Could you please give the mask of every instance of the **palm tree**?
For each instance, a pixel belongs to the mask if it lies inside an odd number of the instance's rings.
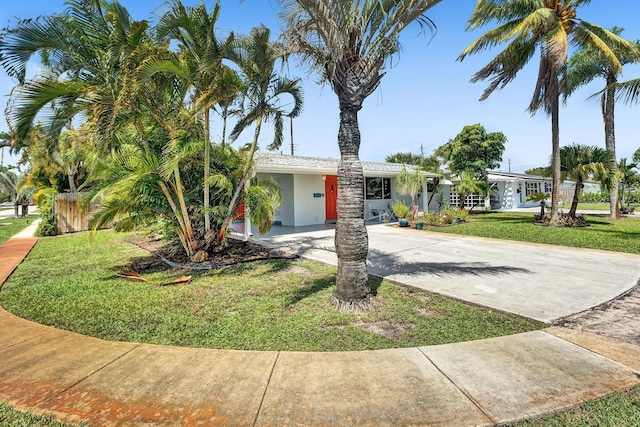
[[[10,148],[11,146],[11,135],[7,132],[0,132],[0,167],[1,169],[4,165],[4,149],[8,147]]]
[[[601,53],[615,73],[620,73],[622,65],[615,52],[633,52],[635,48],[633,44],[621,38],[612,32],[577,18],[577,8],[588,4],[591,0],[478,0],[467,27],[469,31],[496,22],[499,26],[487,31],[462,52],[458,59],[463,60],[468,55],[480,52],[503,43],[508,43],[505,49],[472,77],[472,82],[491,79],[480,100],[484,100],[496,90],[505,87],[528,62],[539,47],[540,51],[539,73],[529,111],[532,115],[541,109],[551,116],[552,134],[552,187],[551,224],[558,224],[558,200],[560,175],[559,96],[568,93],[567,62],[569,45],[573,44],[579,48]]]
[[[238,42],[231,58],[240,68],[240,75],[243,82],[243,96],[242,115],[236,124],[230,135],[231,140],[236,140],[243,131],[252,124],[255,124],[253,139],[246,152],[246,161],[241,178],[236,187],[231,199],[218,236],[219,241],[224,239],[229,225],[233,217],[240,194],[244,189],[253,165],[253,158],[257,148],[263,122],[272,122],[274,126],[274,141],[267,147],[270,151],[281,147],[283,140],[283,117],[295,118],[301,113],[303,104],[303,93],[300,79],[291,79],[281,76],[275,72],[275,65],[276,61],[285,57],[288,53],[282,45],[270,42],[270,30],[263,26],[253,29],[248,37],[241,38]],[[284,103],[287,96],[292,100],[291,104]]]
[[[235,97],[239,84],[234,72],[221,61],[227,57],[234,38],[233,33],[221,40],[217,39],[215,27],[220,13],[220,3],[216,3],[212,11],[208,12],[205,3],[200,3],[194,7],[185,7],[180,0],[174,0],[169,4],[169,9],[161,16],[155,29],[157,37],[162,41],[176,40],[179,44],[180,57],[154,58],[146,63],[144,68],[147,74],[162,71],[172,72],[185,79],[192,85],[194,101],[197,109],[202,115],[204,123],[204,189],[203,196],[205,233],[209,233],[211,229],[209,206],[210,206],[210,153],[211,149],[210,110],[217,104],[230,101]]]
[[[420,167],[417,167],[413,172],[409,172],[404,165],[402,169],[396,178],[396,190],[399,194],[411,196],[412,210],[412,217],[416,217],[418,208],[416,200],[416,195],[422,191],[425,179],[425,178]]]
[[[568,178],[575,181],[575,187],[573,199],[569,214],[570,217],[575,217],[580,194],[586,180],[593,178],[600,181],[604,180],[609,174],[609,168],[611,156],[610,152],[599,147],[574,144],[560,148],[561,174],[561,180],[563,181]]]
[[[140,60],[137,50],[148,39],[146,21],[133,21],[127,10],[117,2],[70,0],[66,11],[61,14],[20,21],[15,27],[3,30],[0,42],[1,63],[8,75],[17,80],[20,85],[13,89],[8,108],[8,118],[18,146],[21,140],[27,137],[36,116],[48,106],[53,106],[53,113],[46,113],[41,116],[53,137],[75,117],[82,113],[86,119],[94,125],[101,142],[101,148],[112,148],[118,141],[115,135],[118,119],[124,112],[135,113],[135,108],[131,105],[128,74],[135,70],[136,62]],[[35,54],[43,55],[46,72],[26,82],[26,68],[29,61]]]
[[[470,195],[475,194],[485,198],[490,194],[491,188],[487,181],[481,179],[477,179],[474,171],[468,170],[463,170],[453,182],[455,183],[455,188],[459,198],[459,209],[463,210],[465,206],[466,200]],[[474,204],[470,210],[471,210],[478,204]]]
[[[625,206],[625,191],[627,188],[630,196],[631,190],[638,181],[639,175],[637,169],[639,165],[638,163],[631,163],[627,161],[627,158],[622,158],[619,162],[617,166],[617,170],[619,173],[619,181],[620,185],[621,201],[622,206]],[[626,203],[627,207],[629,202],[627,198]],[[615,190],[618,191],[618,188]]]
[[[606,86],[599,94],[605,131],[605,142],[607,150],[613,155],[609,168],[611,176],[615,176],[616,165],[615,134],[615,114],[616,86],[620,73],[611,64],[607,57],[599,51],[582,49],[572,55],[568,63],[568,77],[569,93],[573,93],[577,89],[591,82],[597,77],[601,77],[605,80]],[[620,218],[617,185],[610,185],[610,217],[614,219]],[[638,60],[638,42],[635,43],[635,51],[614,52],[622,65]],[[624,29],[615,26],[611,31],[619,36]]]
[[[0,170],[0,189],[4,190],[10,194],[10,198],[14,205],[14,214],[15,218],[19,218],[19,207],[22,205],[26,206],[30,202],[36,190],[28,181],[28,174],[20,172],[16,173],[10,170]]]
[[[323,81],[329,84],[338,97],[340,116],[338,139],[341,157],[338,169],[338,180],[337,221],[335,241],[338,258],[338,271],[336,285],[332,298],[340,310],[355,312],[369,310],[372,305],[366,265],[368,250],[368,238],[364,220],[364,180],[362,166],[358,157],[361,140],[358,122],[358,113],[367,97],[374,92],[379,85],[390,60],[398,53],[400,48],[399,35],[413,21],[433,31],[436,26],[423,14],[441,0],[374,1],[370,0],[280,0],[287,29],[284,36],[312,70],[318,71]]]

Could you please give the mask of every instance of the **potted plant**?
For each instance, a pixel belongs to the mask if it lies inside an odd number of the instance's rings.
[[[416,217],[415,224],[415,228],[419,230],[422,230],[424,226],[424,216],[425,212],[421,210],[419,210],[417,215]]]
[[[397,201],[393,204],[392,209],[394,213],[398,219],[400,227],[408,227],[409,223],[407,219],[411,216],[411,211],[404,201]]]

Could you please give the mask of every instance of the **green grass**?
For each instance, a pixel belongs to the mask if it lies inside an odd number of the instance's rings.
[[[577,207],[578,210],[593,210],[604,211],[609,212],[611,206],[607,203],[579,203]],[[564,211],[568,212],[571,206],[572,205],[568,204],[568,203],[561,207]]]
[[[469,222],[458,226],[451,227],[429,228],[430,231],[473,236],[486,237],[499,239],[587,248],[640,254],[640,218],[625,218],[618,220],[612,220],[603,216],[586,216],[589,227],[557,227],[537,226],[532,224],[534,215],[530,213],[512,213],[502,212],[477,215],[471,215]]]
[[[0,293],[0,304],[17,315],[37,322],[103,339],[183,346],[253,350],[329,351],[360,350],[442,344],[518,333],[543,328],[544,324],[513,315],[508,315],[474,307],[428,293],[404,288],[373,278],[369,282],[374,290],[376,308],[366,315],[357,316],[338,313],[329,302],[335,278],[335,269],[315,262],[277,260],[248,264],[216,271],[196,273],[192,282],[184,285],[160,287],[119,277],[119,268],[129,265],[132,258],[147,254],[122,240],[122,236],[111,232],[99,232],[92,246],[88,244],[86,233],[40,239],[25,261],[18,267]],[[144,276],[159,281],[174,278],[184,273],[155,272]],[[387,336],[369,331],[373,326],[390,335],[395,329],[397,336]]]
[[[640,387],[636,387],[625,392],[616,393],[610,397],[596,401],[587,402],[572,410],[556,414],[544,416],[536,420],[528,420],[510,425],[513,427],[569,427],[600,426],[622,427],[633,426],[640,426]]]
[[[30,215],[24,218],[8,218],[0,220],[0,244],[3,243],[14,235],[18,233],[28,225],[27,222],[31,223],[39,217],[36,215]]]
[[[0,426],[5,427],[23,427],[27,426],[34,427],[72,427],[75,425],[58,422],[51,416],[45,416],[37,415],[30,411],[20,411],[5,402],[0,402]]]
[[[609,212],[610,208],[609,203],[579,203],[577,209],[580,210],[599,210]],[[568,212],[571,206],[570,204],[565,204],[561,207],[564,211]],[[636,210],[640,208],[640,205],[636,204],[632,204]]]

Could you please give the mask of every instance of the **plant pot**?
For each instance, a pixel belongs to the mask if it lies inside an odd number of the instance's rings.
[[[416,229],[418,230],[422,230],[424,226],[424,224],[422,223],[416,223]]]
[[[459,217],[455,217],[455,224],[460,224],[461,222],[461,218]]]
[[[399,226],[402,227],[408,227],[409,225],[409,224],[408,220],[404,219],[399,219]]]

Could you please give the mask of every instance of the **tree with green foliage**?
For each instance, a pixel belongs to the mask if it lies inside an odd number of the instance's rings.
[[[616,166],[615,113],[616,91],[616,85],[622,70],[614,67],[611,63],[610,59],[599,50],[587,49],[583,48],[572,55],[568,63],[568,94],[572,93],[579,88],[588,84],[597,78],[603,78],[606,87],[600,92],[600,101],[605,133],[605,146],[611,154],[611,162],[609,166],[610,176],[615,177]],[[624,50],[620,52],[614,51],[621,65],[638,61],[640,57],[640,42],[635,41],[635,51]],[[620,218],[617,185],[610,185],[610,218],[615,219]],[[615,27],[610,31],[617,35],[621,35],[623,28]]]
[[[441,182],[444,177],[444,173],[441,168],[442,164],[440,159],[435,153],[425,158],[422,153],[419,155],[408,152],[399,152],[386,156],[385,161],[389,163],[409,164],[410,165],[418,166],[424,171],[433,173],[439,176],[430,178],[427,183],[427,187],[430,195],[426,206],[430,205],[434,197],[437,193],[441,185]]]
[[[328,83],[338,98],[340,119],[338,141],[341,156],[338,168],[338,193],[337,210],[338,216],[335,238],[338,266],[336,285],[332,299],[341,311],[352,312],[366,311],[373,307],[367,271],[368,238],[364,218],[364,178],[359,156],[361,138],[358,123],[358,113],[362,108],[364,100],[378,88],[386,69],[400,50],[399,36],[411,23],[416,22],[424,28],[435,30],[435,25],[423,14],[441,0],[370,1],[366,0],[281,0],[286,27],[284,35],[289,44],[302,56],[303,63],[319,73],[323,81]]]
[[[630,197],[631,191],[636,185],[640,183],[640,174],[638,171],[639,164],[634,162],[628,162],[627,158],[623,158],[618,162],[617,169],[619,176],[619,188],[615,189],[620,191],[620,197],[622,206],[628,206],[629,202],[629,196],[625,200],[625,189]]]
[[[20,83],[12,91],[7,109],[17,148],[26,137],[39,113],[50,107],[54,113],[41,115],[49,136],[55,139],[58,133],[76,117],[82,117],[99,131],[94,136],[100,140],[99,148],[107,152],[116,146],[118,141],[116,131],[117,125],[136,112],[131,103],[130,92],[132,74],[140,61],[139,47],[149,40],[146,21],[134,21],[125,8],[116,1],[109,2],[103,0],[92,2],[74,0],[67,2],[67,8],[63,13],[20,21],[14,26],[3,31],[0,40],[0,51],[1,63],[8,75]],[[37,74],[27,81],[26,69],[30,59],[37,54],[42,56],[46,72]]]
[[[459,197],[459,209],[463,210],[465,206],[466,200],[470,195],[477,194],[482,198],[486,198],[490,193],[491,189],[487,181],[482,179],[477,179],[474,170],[463,170],[458,173],[457,176],[452,177],[452,181],[454,185],[455,190]],[[472,210],[478,204],[474,204],[470,210]]]
[[[639,162],[640,164],[640,148],[638,148],[635,152],[633,156],[633,161],[635,162]]]
[[[426,157],[421,154],[416,154],[409,152],[397,152],[389,155],[385,157],[385,162],[418,166],[422,168],[423,170],[436,173],[440,171],[441,163],[439,159],[434,155]]]
[[[617,55],[622,52],[635,52],[634,44],[603,28],[578,18],[577,9],[591,0],[515,0],[511,1],[493,0],[477,0],[475,8],[469,20],[467,30],[473,30],[496,22],[498,26],[486,32],[462,52],[458,59],[463,61],[468,55],[481,52],[507,42],[505,49],[473,76],[472,83],[488,79],[490,83],[480,99],[484,100],[496,90],[504,88],[530,60],[539,49],[540,53],[539,72],[532,100],[529,106],[529,113],[534,114],[541,109],[551,117],[552,132],[552,152],[551,156],[552,182],[551,225],[559,225],[558,204],[559,187],[561,179],[559,113],[560,96],[568,93],[567,62],[569,45],[595,52],[601,52],[615,72],[619,73],[622,67]]]
[[[575,181],[575,186],[573,199],[569,214],[570,217],[575,218],[580,194],[584,186],[584,182],[591,178],[602,181],[609,175],[609,168],[611,153],[604,149],[594,146],[590,146],[575,144],[560,148],[561,170],[561,180],[564,181],[568,178]]]
[[[47,136],[53,141],[73,118],[84,119],[100,161],[91,177],[92,184],[87,202],[100,199],[102,203],[93,223],[97,227],[117,219],[120,230],[162,222],[173,236],[178,237],[187,255],[191,257],[206,247],[204,227],[200,219],[207,208],[202,203],[205,136],[203,121],[193,119],[202,116],[202,105],[192,98],[195,80],[184,79],[178,72],[147,72],[145,61],[170,56],[166,43],[158,44],[150,35],[146,23],[133,21],[127,11],[116,2],[70,1],[64,13],[21,22],[3,33],[2,64],[19,82],[9,109],[9,117],[21,144],[35,127],[33,121],[38,112],[49,106],[55,107],[55,114],[44,117]],[[244,157],[236,153],[221,158],[230,163],[219,165],[214,158],[210,165],[216,169],[208,182],[215,194],[212,213],[216,218],[215,236],[228,213],[225,209],[238,182],[247,163],[233,160]],[[272,186],[255,185],[249,194],[248,207],[255,207],[254,219],[260,232],[269,226],[279,203],[279,196]],[[25,68],[30,57],[37,53],[42,53],[51,72],[26,80]]]
[[[546,167],[537,167],[525,170],[524,173],[528,175],[538,176],[542,177],[546,177],[551,176],[552,171],[550,167],[548,166],[544,166]]]
[[[178,41],[179,55],[163,55],[147,60],[142,68],[146,74],[163,71],[173,73],[187,81],[193,89],[192,100],[199,115],[203,118],[204,134],[204,173],[203,209],[205,233],[210,233],[211,227],[209,208],[210,204],[210,153],[211,149],[210,112],[217,104],[227,102],[234,99],[239,89],[240,83],[234,72],[222,62],[228,58],[234,39],[233,34],[219,40],[216,34],[216,25],[220,12],[220,3],[216,3],[212,11],[208,11],[204,2],[192,7],[185,7],[180,0],[173,0],[166,4],[169,8],[161,16],[154,30],[160,41]]]
[[[293,79],[280,75],[275,69],[276,61],[284,59],[288,52],[283,44],[270,42],[271,32],[267,27],[261,26],[253,29],[248,37],[239,38],[230,58],[239,66],[242,83],[242,115],[230,135],[231,140],[236,140],[243,130],[254,124],[254,135],[246,153],[246,160],[240,180],[237,184],[231,199],[218,236],[218,241],[223,239],[231,222],[241,194],[249,178],[263,123],[272,122],[274,127],[274,140],[266,149],[277,150],[283,143],[283,121],[285,117],[293,118],[298,117],[302,110],[304,100],[301,79]]]
[[[504,146],[507,141],[506,136],[500,132],[495,132],[487,133],[484,127],[479,124],[464,126],[461,132],[452,140],[445,144],[446,147],[440,147],[436,150],[442,155],[448,154],[447,162],[451,171],[456,174],[466,171],[471,171],[474,175],[476,180],[487,181],[488,170],[498,168],[502,159],[502,155],[504,151]]]
[[[19,172],[17,173],[11,170],[0,170],[0,188],[10,194],[10,200],[14,205],[14,214],[15,218],[19,218],[21,216],[25,216],[25,208],[20,215],[20,206],[26,206],[31,202],[36,189],[28,182],[28,173]]]
[[[404,165],[403,167],[396,177],[396,193],[403,195],[408,195],[411,197],[412,209],[412,214],[415,218],[418,208],[416,200],[416,195],[423,190],[425,178],[420,167],[414,168],[416,169],[410,173]]]

